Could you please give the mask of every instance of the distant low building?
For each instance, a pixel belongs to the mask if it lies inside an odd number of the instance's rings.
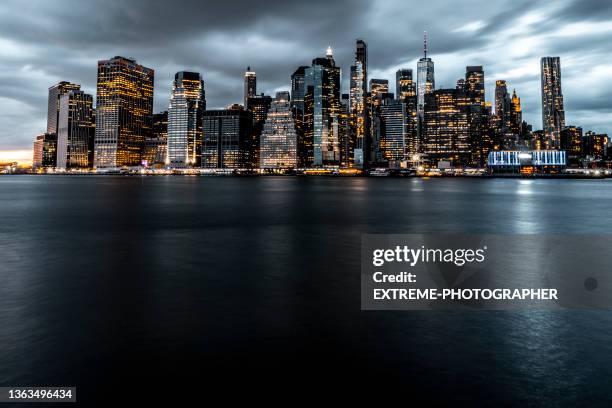
[[[593,161],[598,161],[603,160],[606,156],[606,151],[609,139],[607,134],[597,134],[593,132],[586,132],[583,138],[583,146],[584,154],[588,160]]]
[[[37,136],[34,142],[33,149],[33,161],[32,166],[34,171],[40,170],[46,168],[56,168],[57,135],[54,133],[44,133]]]
[[[488,154],[487,167],[491,173],[537,174],[551,174],[558,173],[565,169],[567,165],[566,151],[561,150],[535,150],[531,151],[493,151]]]

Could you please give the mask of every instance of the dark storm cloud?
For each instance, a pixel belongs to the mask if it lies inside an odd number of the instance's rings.
[[[599,58],[596,64],[609,65],[611,52],[610,31],[593,30],[571,37],[558,38],[560,25],[586,21],[602,24],[612,20],[608,2],[595,0],[550,2],[521,0],[510,2],[471,0],[456,2],[448,0],[413,1],[399,0],[314,0],[310,1],[272,0],[264,2],[211,0],[207,1],[185,0],[28,1],[4,0],[0,5],[0,149],[29,147],[35,133],[44,130],[47,88],[61,79],[81,83],[86,91],[95,93],[96,61],[118,55],[130,56],[156,71],[155,110],[167,109],[173,74],[181,69],[202,72],[206,83],[207,100],[210,107],[221,107],[242,100],[242,76],[247,64],[257,70],[259,91],[269,93],[289,87],[289,77],[298,65],[309,65],[312,58],[323,55],[328,44],[333,47],[336,60],[343,70],[345,93],[349,67],[353,59],[355,38],[363,38],[368,42],[370,75],[389,79],[393,87],[393,71],[400,66],[416,69],[415,62],[422,53],[422,32],[428,30],[430,38],[430,54],[436,63],[437,86],[453,86],[468,64],[486,65],[488,95],[491,100],[494,80],[503,75],[518,91],[529,111],[524,115],[539,128],[539,56],[551,54],[562,55],[567,106],[577,110],[571,119],[588,121],[583,126],[600,126],[605,120],[593,120],[593,112],[612,108],[609,95],[598,91],[578,92],[579,86],[568,85],[585,67],[593,71],[583,77],[606,79],[607,73],[584,61],[589,55]]]
[[[563,20],[582,21],[586,20],[601,21],[612,19],[612,3],[608,0],[574,0],[567,3],[567,5],[555,16]]]

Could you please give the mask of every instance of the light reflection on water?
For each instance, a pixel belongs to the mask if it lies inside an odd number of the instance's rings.
[[[145,377],[172,367],[188,367],[191,363],[258,381],[282,381],[286,374],[301,381],[309,368],[332,367],[319,378],[338,377],[357,382],[379,378],[406,380],[440,394],[469,392],[494,399],[505,397],[517,402],[554,396],[569,404],[580,400],[580,390],[588,386],[594,399],[609,395],[605,381],[612,376],[612,315],[607,312],[361,312],[359,306],[359,253],[361,233],[608,234],[612,229],[609,206],[612,201],[612,185],[610,181],[345,178],[235,178],[0,176],[0,349],[0,384],[35,383],[75,383],[87,392],[97,383],[130,376]],[[425,375],[440,379],[434,383],[424,382]],[[120,365],[123,373],[113,372]]]

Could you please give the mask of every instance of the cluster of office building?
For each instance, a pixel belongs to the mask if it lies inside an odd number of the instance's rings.
[[[485,98],[485,72],[481,66],[469,66],[454,88],[435,89],[434,61],[427,55],[427,39],[425,35],[423,56],[417,63],[416,78],[410,68],[398,69],[393,93],[387,79],[368,78],[368,48],[364,40],[357,40],[354,63],[351,67],[348,94],[341,91],[341,68],[335,62],[332,49],[328,48],[325,56],[313,59],[311,65],[298,67],[291,76],[291,89],[272,96],[257,93],[257,74],[249,67],[244,74],[244,100],[225,109],[208,110],[202,75],[194,72],[176,72],[168,110],[153,114],[154,70],[140,65],[133,59],[118,56],[98,62],[97,93],[95,97],[83,92],[78,84],[61,82],[49,88],[47,131],[35,138],[33,163],[34,169],[80,170],[105,170],[146,167],[173,169],[217,169],[268,170],[344,168],[407,168],[425,165],[482,168],[490,161],[509,157],[498,152],[565,151],[563,155],[550,155],[574,166],[606,165],[609,151],[607,134],[583,133],[580,127],[566,126],[559,57],[544,57],[541,61],[542,115],[543,129],[535,131],[522,118],[521,100],[514,89],[511,93],[505,80],[496,80],[494,108]]]

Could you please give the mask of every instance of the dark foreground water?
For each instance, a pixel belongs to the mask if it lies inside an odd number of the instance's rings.
[[[612,181],[534,180],[311,178],[228,178],[57,176],[1,176],[0,181],[0,385],[77,385],[80,405],[119,406],[119,397],[138,401],[134,406],[147,406],[146,401],[173,398],[182,401],[161,406],[187,406],[184,399],[193,398],[202,406],[223,406],[237,398],[263,402],[280,401],[287,407],[314,397],[322,407],[331,399],[342,402],[374,396],[400,398],[405,406],[415,406],[417,396],[440,400],[516,405],[610,406],[612,399],[612,312],[509,312],[377,312],[360,310],[360,233],[481,232],[499,234],[612,234]],[[226,403],[211,404],[212,396],[224,396]]]

